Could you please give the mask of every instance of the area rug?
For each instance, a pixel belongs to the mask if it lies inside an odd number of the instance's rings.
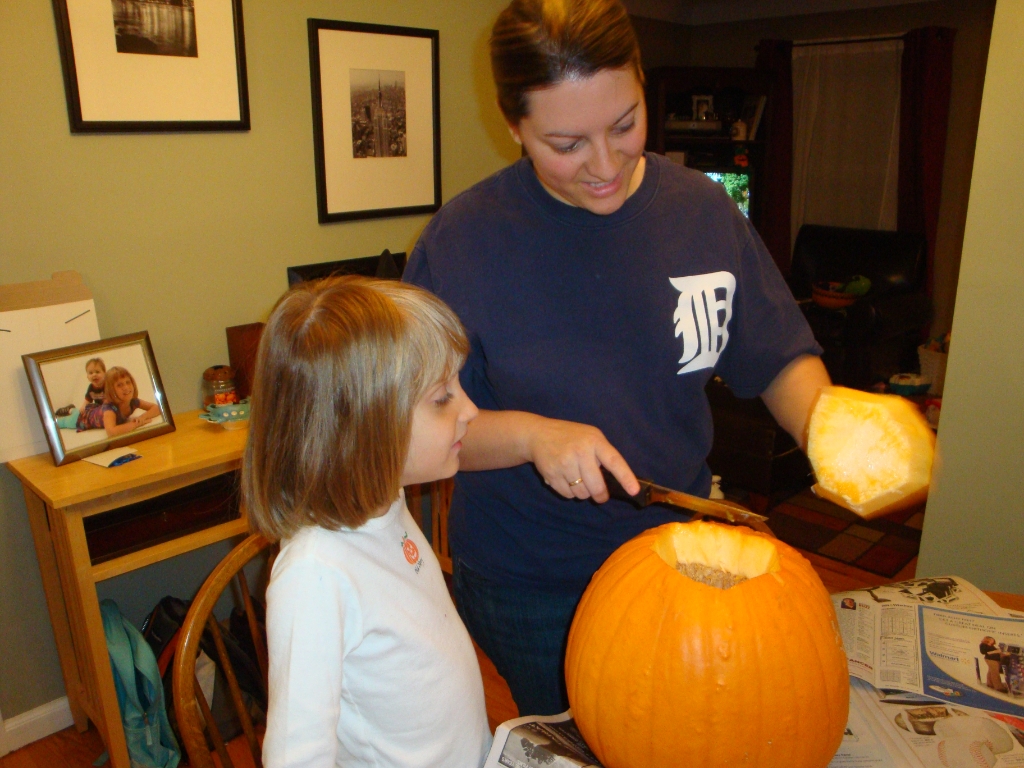
[[[796,547],[886,577],[893,577],[918,554],[924,515],[924,503],[880,518],[866,520],[832,503],[816,497],[809,488],[770,509],[768,525],[779,539]]]

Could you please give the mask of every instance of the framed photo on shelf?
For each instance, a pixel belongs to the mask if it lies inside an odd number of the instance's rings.
[[[97,453],[176,430],[147,333],[143,331],[123,336],[25,355],[22,358],[55,465],[63,465]]]
[[[713,95],[692,95],[692,119],[695,121],[702,121],[715,119]]]
[[[71,133],[211,131],[249,130],[250,124],[241,0],[53,0],[70,123]]]
[[[435,212],[441,205],[438,31],[317,19],[308,20],[318,220],[322,223]]]

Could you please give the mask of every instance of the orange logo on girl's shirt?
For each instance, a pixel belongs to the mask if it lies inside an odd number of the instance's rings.
[[[408,563],[415,566],[416,573],[418,573],[421,565],[419,551],[417,546],[414,541],[409,538],[408,533],[404,533],[402,541],[402,546],[404,555]]]
[[[417,546],[412,540],[407,538],[403,544],[403,551],[407,560],[411,564],[415,564],[419,558],[419,554]]]

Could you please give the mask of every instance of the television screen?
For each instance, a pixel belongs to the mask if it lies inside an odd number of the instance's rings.
[[[709,178],[723,185],[730,196],[737,204],[743,214],[749,218],[750,214],[750,174],[746,172],[735,172],[703,171]]]

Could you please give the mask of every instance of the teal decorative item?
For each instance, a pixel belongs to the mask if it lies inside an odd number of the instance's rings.
[[[929,379],[920,375],[911,373],[900,373],[892,376],[889,380],[889,389],[891,393],[903,396],[908,396],[921,395],[927,392],[931,383]]]
[[[243,428],[247,426],[249,417],[249,397],[237,403],[218,405],[211,404],[207,406],[204,412],[199,414],[199,418],[214,424],[219,424],[224,428],[230,430]]]

